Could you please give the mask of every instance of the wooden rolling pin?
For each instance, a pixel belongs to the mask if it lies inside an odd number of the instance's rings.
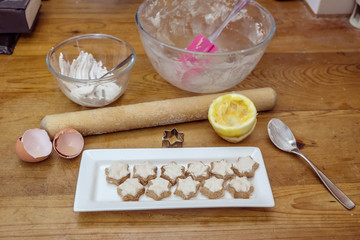
[[[219,96],[227,93],[219,93],[217,94],[203,95],[199,96],[148,102],[135,104],[89,110],[75,112],[71,112],[45,116],[41,121],[40,128],[45,129],[49,134],[51,138],[59,131],[65,128],[73,128],[79,131],[83,136],[114,132],[142,128],[181,123],[207,119],[208,108],[213,100]],[[277,99],[276,92],[271,88],[261,88],[259,89],[245,90],[236,92],[244,95],[250,98],[254,103],[258,111],[263,111],[270,110],[275,106]]]

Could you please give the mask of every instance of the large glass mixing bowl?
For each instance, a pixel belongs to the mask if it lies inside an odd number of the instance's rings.
[[[237,85],[249,75],[261,58],[267,46],[275,31],[275,22],[271,14],[263,7],[255,1],[251,2],[237,14],[220,35],[214,44],[220,49],[215,53],[202,53],[185,50],[199,33],[206,37],[219,26],[232,9],[235,1],[217,0],[175,0],[171,1],[157,0],[146,0],[138,9],[136,13],[136,22],[144,48],[153,66],[159,74],[167,81],[178,88],[192,92],[201,93],[210,93],[223,91]]]

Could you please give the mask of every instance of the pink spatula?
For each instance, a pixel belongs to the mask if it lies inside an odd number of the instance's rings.
[[[218,51],[218,47],[213,44],[226,26],[237,13],[248,4],[252,0],[238,0],[230,13],[222,24],[213,32],[207,38],[203,35],[199,34],[194,40],[187,48],[187,50],[198,52],[204,52],[213,53]],[[181,78],[182,83],[187,82],[193,77],[203,72],[205,66],[209,60],[207,59],[203,59],[201,60],[195,57],[188,54],[185,54],[180,57],[180,61],[182,62],[182,66],[185,71]]]
[[[187,47],[187,50],[199,52],[206,52],[213,53],[217,51],[218,49],[214,44],[214,43],[223,30],[235,15],[252,0],[238,0],[230,13],[222,24],[212,33],[207,38],[204,36],[200,34],[196,37],[192,43]]]

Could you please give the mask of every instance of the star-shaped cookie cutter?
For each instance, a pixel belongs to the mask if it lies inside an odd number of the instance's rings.
[[[184,133],[180,132],[175,128],[171,129],[173,130],[166,130],[164,131],[164,135],[162,138],[162,147],[169,148],[179,148],[183,146],[184,138]]]

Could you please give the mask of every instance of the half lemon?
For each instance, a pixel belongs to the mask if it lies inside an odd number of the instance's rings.
[[[251,134],[254,129],[256,125],[257,119],[257,112],[256,108],[254,104],[250,99],[243,95],[235,93],[232,93],[220,96],[214,100],[211,104],[209,108],[208,115],[208,119],[217,134],[222,138],[232,143],[236,143],[241,141]]]

